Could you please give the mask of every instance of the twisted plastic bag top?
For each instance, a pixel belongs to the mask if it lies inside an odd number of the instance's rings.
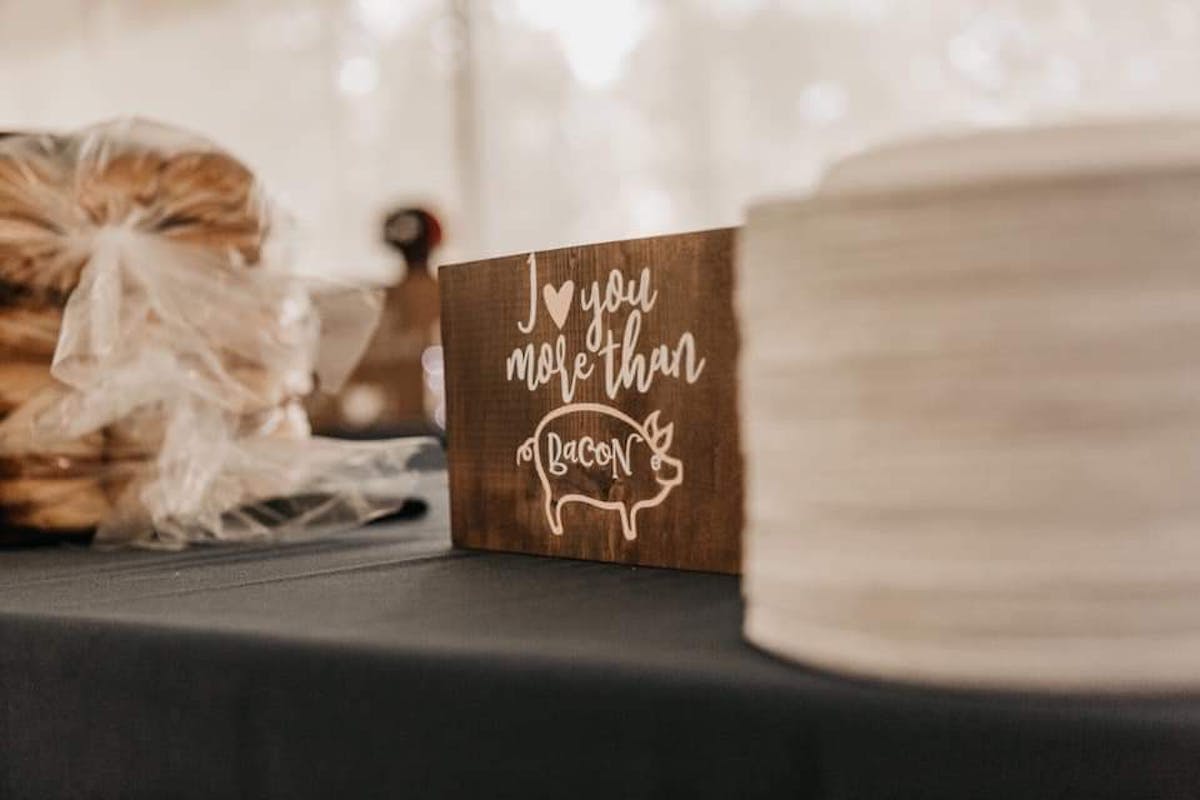
[[[362,521],[395,508],[415,482],[409,461],[431,445],[427,440],[359,444],[311,438],[301,400],[315,385],[334,390],[360,357],[380,313],[380,297],[360,289],[318,292],[312,282],[288,273],[279,217],[246,167],[202,139],[143,120],[104,124],[70,136],[23,135],[0,138],[0,388],[0,452],[0,524],[49,531],[97,529],[96,540],[176,547],[192,541],[273,536]]]

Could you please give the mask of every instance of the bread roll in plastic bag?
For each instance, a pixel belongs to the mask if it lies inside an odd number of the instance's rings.
[[[281,219],[246,166],[203,139],[145,120],[122,120],[68,135],[22,134],[0,137],[0,530],[25,534],[95,535],[95,540],[178,548],[190,542],[275,537],[357,524],[396,509],[414,489],[436,443],[427,439],[351,443],[311,437],[301,398],[317,387],[334,391],[361,355],[379,316],[380,298],[368,290],[326,288],[290,272]]]

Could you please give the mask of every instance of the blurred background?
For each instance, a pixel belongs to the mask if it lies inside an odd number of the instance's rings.
[[[250,164],[296,220],[295,267],[331,279],[390,285],[383,320],[356,376],[340,394],[312,399],[308,410],[319,432],[374,436],[441,428],[444,413],[436,270],[439,264],[566,245],[738,224],[748,201],[805,190],[831,159],[881,140],[968,127],[1196,111],[1200,98],[1200,0],[355,0],[0,0],[0,130],[72,129],[115,116],[140,114],[206,134]]]
[[[400,262],[380,240],[380,218],[384,210],[409,203],[436,209],[446,232],[439,263],[597,240],[735,224],[747,199],[802,189],[831,157],[879,139],[937,129],[1143,112],[1193,111],[1200,101],[1200,3],[1172,0],[593,0],[0,0],[0,128],[75,127],[116,115],[143,114],[206,133],[256,167],[298,219],[301,267],[324,274],[384,281],[398,275]]]

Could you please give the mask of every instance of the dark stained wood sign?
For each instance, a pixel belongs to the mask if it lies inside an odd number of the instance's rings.
[[[718,230],[551,250],[441,268],[447,419],[453,539],[460,546],[647,565],[725,572],[739,572],[743,493],[736,387],[738,341],[732,302],[734,229]]]

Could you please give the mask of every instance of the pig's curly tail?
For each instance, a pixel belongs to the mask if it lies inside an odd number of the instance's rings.
[[[530,437],[519,446],[516,453],[516,462],[518,465],[526,462],[532,461],[534,458],[536,443],[536,437]]]

